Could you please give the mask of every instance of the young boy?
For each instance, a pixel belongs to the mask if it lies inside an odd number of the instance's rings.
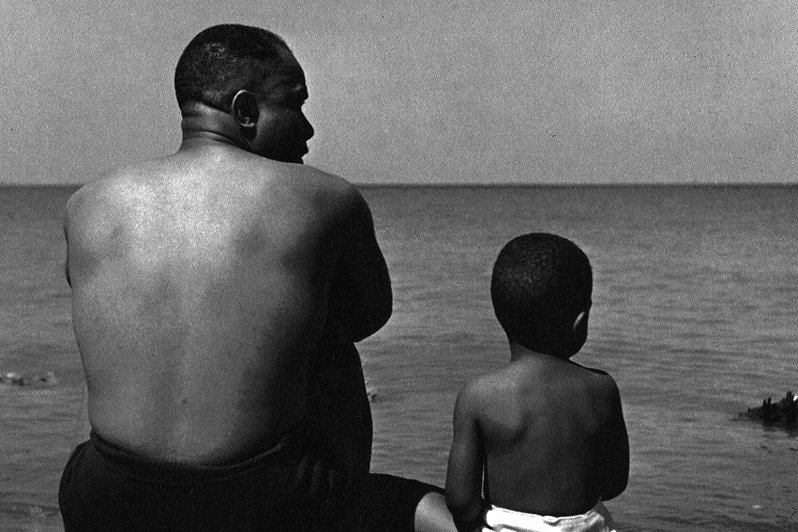
[[[613,529],[610,515],[600,502],[620,495],[627,485],[629,461],[628,441],[618,389],[610,374],[568,361],[586,342],[592,287],[592,272],[588,258],[573,242],[553,234],[533,233],[514,238],[502,249],[494,266],[491,287],[494,311],[509,340],[511,359],[509,366],[471,381],[459,392],[454,413],[454,437],[449,457],[445,497],[459,529],[530,531],[607,531]]]

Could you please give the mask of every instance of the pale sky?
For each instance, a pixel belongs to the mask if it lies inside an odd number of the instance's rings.
[[[34,1],[0,0],[0,155],[0,183],[83,183],[114,167],[174,152],[179,144],[179,116],[172,89],[173,68],[187,41],[208,25],[231,22],[262,26],[283,36],[305,69],[311,95],[305,110],[316,130],[306,162],[359,183],[761,183],[798,183],[798,1],[620,0],[616,1],[428,0],[253,1],[85,0]]]

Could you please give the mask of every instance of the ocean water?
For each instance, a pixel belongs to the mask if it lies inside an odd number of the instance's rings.
[[[505,241],[531,230],[557,232],[581,244],[593,263],[595,286],[589,339],[574,361],[609,371],[619,384],[630,439],[631,467],[629,486],[622,495],[606,503],[621,530],[798,530],[798,429],[769,428],[737,416],[769,395],[778,399],[798,384],[798,187],[603,186],[599,187],[363,188],[373,212],[377,234],[391,271],[395,300],[393,317],[383,329],[359,345],[369,386],[375,395],[372,405],[375,427],[372,469],[443,484],[451,432],[451,415],[456,392],[468,379],[508,363],[506,342],[489,304],[489,277],[493,260]],[[56,498],[59,475],[74,445],[86,438],[80,412],[82,376],[70,324],[69,291],[63,277],[62,207],[72,188],[0,188],[0,372],[54,372],[58,383],[20,387],[0,384],[0,530],[62,530]]]

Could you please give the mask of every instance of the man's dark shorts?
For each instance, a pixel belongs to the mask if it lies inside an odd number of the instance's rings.
[[[265,453],[238,464],[227,466],[185,466],[144,460],[116,447],[92,433],[90,440],[78,446],[70,457],[62,477],[59,492],[59,502],[66,531],[246,531],[250,530],[333,531],[337,530],[412,531],[415,508],[424,494],[441,490],[431,485],[387,475],[369,475],[364,489],[365,495],[360,497],[346,486],[336,485],[335,478],[319,466],[320,462],[299,449],[295,443],[287,439]]]

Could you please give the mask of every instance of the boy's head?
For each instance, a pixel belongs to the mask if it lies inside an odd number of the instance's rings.
[[[591,305],[592,273],[589,259],[579,247],[568,239],[548,233],[531,233],[514,238],[502,249],[494,265],[491,284],[491,296],[495,313],[510,342],[519,344],[533,351],[567,358],[578,352],[587,338],[587,316]]]

